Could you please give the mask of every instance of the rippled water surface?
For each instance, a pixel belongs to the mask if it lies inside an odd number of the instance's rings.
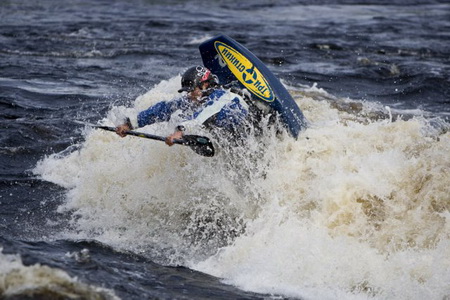
[[[450,188],[450,127],[450,5],[442,1],[418,1],[409,3],[341,1],[230,1],[39,1],[0,1],[0,248],[0,296],[9,299],[65,299],[74,294],[87,299],[252,299],[265,298],[338,299],[445,299],[450,297]],[[243,148],[232,151],[222,149],[214,159],[197,156],[185,147],[167,148],[164,144],[131,137],[121,139],[112,134],[82,127],[75,120],[117,125],[122,117],[176,96],[181,73],[191,65],[201,63],[198,44],[218,34],[227,34],[252,51],[282,80],[307,118],[310,126],[295,141],[285,134],[281,139],[268,130],[262,141],[250,139]],[[166,135],[169,129],[160,125],[142,129]]]

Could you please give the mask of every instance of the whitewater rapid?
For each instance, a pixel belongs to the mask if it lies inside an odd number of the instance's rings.
[[[67,189],[66,197],[58,211],[73,214],[71,226],[61,231],[60,238],[73,239],[94,239],[120,250],[143,254],[161,263],[172,265],[182,265],[222,278],[227,282],[246,290],[312,299],[441,299],[450,295],[450,188],[450,135],[447,124],[439,119],[424,118],[425,113],[404,116],[400,111],[369,102],[335,97],[315,86],[289,89],[310,124],[296,141],[285,134],[278,136],[271,130],[262,141],[250,138],[246,146],[231,153],[222,149],[214,159],[197,156],[187,147],[176,146],[169,148],[165,144],[132,137],[121,138],[112,133],[84,128],[85,140],[68,151],[48,156],[39,162],[33,172],[45,180],[55,183]],[[137,112],[160,100],[167,100],[175,97],[180,78],[176,76],[159,84],[135,100],[132,107],[113,107],[101,123],[107,125],[118,125],[123,117]],[[148,133],[169,134],[173,129],[173,124],[156,124],[139,129]]]

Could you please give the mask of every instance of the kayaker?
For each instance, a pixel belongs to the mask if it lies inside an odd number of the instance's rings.
[[[174,139],[181,139],[185,131],[191,131],[201,126],[211,129],[217,128],[221,128],[233,134],[239,132],[239,128],[245,121],[249,114],[249,108],[242,96],[227,89],[221,86],[217,77],[208,69],[202,66],[193,66],[185,71],[181,80],[181,88],[177,92],[182,93],[181,97],[168,101],[162,101],[139,113],[133,122],[128,117],[125,123],[116,127],[116,133],[122,137],[126,136],[126,131],[152,124],[159,122],[165,122],[175,118],[180,120],[179,124],[175,129],[174,133],[168,136],[165,141],[167,145],[172,146]]]

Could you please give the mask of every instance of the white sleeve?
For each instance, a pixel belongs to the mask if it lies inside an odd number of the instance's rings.
[[[182,122],[180,125],[184,126],[188,130],[192,130],[199,127],[207,120],[211,117],[220,112],[227,104],[231,104],[234,99],[238,98],[239,102],[248,110],[248,106],[245,102],[240,95],[230,92],[223,94],[223,95],[211,105],[205,107],[195,119],[190,120]]]
[[[139,127],[138,125],[137,116],[138,115],[134,114],[127,119],[129,119],[131,124],[133,128],[137,128]]]

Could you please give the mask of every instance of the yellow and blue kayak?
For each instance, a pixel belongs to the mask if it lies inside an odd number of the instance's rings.
[[[306,128],[307,122],[302,112],[289,93],[277,77],[251,52],[243,46],[231,38],[225,35],[219,35],[202,43],[199,47],[203,62],[206,67],[211,70],[213,74],[217,75],[221,84],[226,85],[227,83],[236,82],[243,88],[247,89],[251,94],[252,101],[257,101],[259,107],[263,107],[278,113],[281,120],[293,137],[297,138],[300,131]]]

